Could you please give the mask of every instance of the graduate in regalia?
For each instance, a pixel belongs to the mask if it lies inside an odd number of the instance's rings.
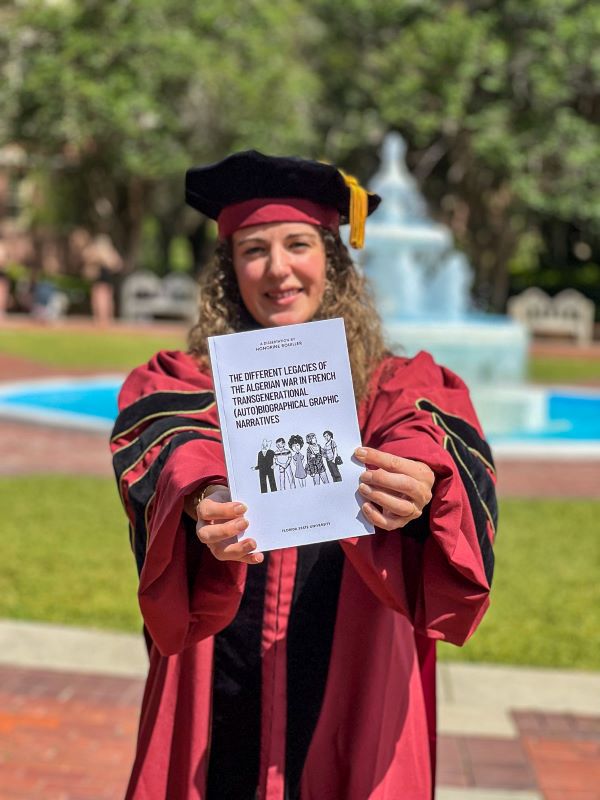
[[[430,800],[435,782],[435,640],[464,644],[488,608],[496,518],[494,463],[463,381],[423,352],[409,359],[387,353],[368,289],[339,236],[339,225],[350,222],[350,245],[362,247],[365,219],[381,201],[333,166],[297,158],[279,158],[248,151],[186,173],[186,201],[217,222],[220,240],[213,264],[204,271],[199,320],[190,333],[188,351],[162,351],[130,374],[122,389],[111,443],[119,490],[127,513],[139,575],[139,596],[150,660],[136,753],[126,798],[140,800]],[[259,554],[245,519],[245,507],[229,494],[207,351],[206,336],[340,316],[345,320],[363,446],[354,454],[366,466],[357,488],[363,511],[377,528],[375,534],[312,545]]]

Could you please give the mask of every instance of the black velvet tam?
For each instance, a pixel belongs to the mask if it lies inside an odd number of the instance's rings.
[[[185,195],[186,203],[208,217],[216,220],[223,208],[252,199],[301,198],[338,210],[341,224],[349,222],[351,192],[342,173],[333,165],[295,157],[278,157],[268,156],[254,150],[236,153],[215,164],[191,168],[186,172]],[[376,209],[382,200],[378,195],[368,192],[368,216]]]

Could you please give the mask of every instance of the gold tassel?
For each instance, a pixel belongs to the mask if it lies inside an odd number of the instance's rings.
[[[350,190],[350,212],[349,216],[350,230],[350,244],[355,249],[360,249],[364,247],[365,233],[365,225],[368,214],[368,196],[366,190],[361,186],[355,177],[345,174],[341,169],[340,172]]]

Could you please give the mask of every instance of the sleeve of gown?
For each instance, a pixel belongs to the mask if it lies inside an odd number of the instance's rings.
[[[237,612],[245,583],[246,565],[217,561],[206,547],[196,539],[194,522],[183,513],[184,501],[187,495],[211,483],[226,484],[226,473],[212,385],[208,376],[202,374],[188,356],[180,353],[160,353],[147,364],[133,371],[124,383],[119,398],[119,413],[111,438],[113,461],[119,492],[129,520],[130,540],[139,573],[138,600],[146,628],[161,653],[167,655],[179,652],[194,642],[216,633],[228,625]]]
[[[422,517],[398,531],[376,531],[375,535],[346,540],[342,544],[346,554],[356,569],[380,600],[411,619],[416,631],[430,638],[463,644],[478,625],[488,606],[494,562],[493,547],[497,521],[497,508],[495,496],[495,473],[491,451],[484,438],[464,383],[450,371],[437,366],[428,354],[423,353],[411,360],[395,359],[386,379],[381,381],[362,422],[363,443],[386,452],[427,463],[435,475],[432,500]]]

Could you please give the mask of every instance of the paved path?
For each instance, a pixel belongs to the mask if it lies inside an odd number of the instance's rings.
[[[107,435],[67,429],[51,428],[17,422],[10,422],[0,419],[0,439],[4,451],[0,460],[0,475],[51,474],[78,474],[108,476],[113,474],[111,464]]]
[[[53,473],[113,476],[108,447],[108,435],[104,433],[93,433],[69,429],[53,428],[0,419],[0,439],[3,443],[3,453],[0,462],[0,475],[13,475]],[[517,459],[497,459],[499,495],[510,497],[597,498],[600,485],[600,460],[566,461],[515,460]]]
[[[147,662],[141,636],[104,633],[52,625],[0,621],[0,798],[6,800],[114,800],[123,796],[134,748],[138,712]],[[550,670],[445,663],[439,669],[439,711],[440,745],[437,800],[600,800],[600,674]]]

